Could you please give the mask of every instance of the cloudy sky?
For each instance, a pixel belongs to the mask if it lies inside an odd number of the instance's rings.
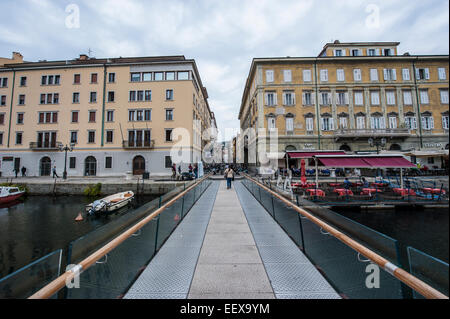
[[[1,0],[0,5],[0,57],[10,57],[12,51],[20,51],[27,61],[72,59],[91,49],[96,58],[127,56],[182,55],[196,60],[203,83],[208,89],[210,106],[215,113],[220,129],[239,127],[238,114],[246,77],[253,57],[292,56],[316,56],[327,42],[338,39],[342,42],[359,41],[401,41],[400,53],[409,52],[413,54],[449,54],[449,0],[368,0],[324,0],[320,1],[306,0],[60,0]],[[74,19],[73,4],[79,9],[79,26]]]

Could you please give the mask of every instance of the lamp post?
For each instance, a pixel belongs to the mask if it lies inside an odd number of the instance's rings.
[[[71,143],[70,146],[67,145],[63,147],[61,143],[59,146],[59,150],[65,152],[65,165],[63,175],[63,179],[66,180],[67,178],[67,153],[68,151],[72,152],[75,144],[73,143]]]
[[[383,147],[386,145],[386,138],[377,139],[371,138],[370,137],[368,141],[370,146],[371,147],[372,147],[376,146],[377,150],[377,154],[379,154],[379,148],[380,146]]]

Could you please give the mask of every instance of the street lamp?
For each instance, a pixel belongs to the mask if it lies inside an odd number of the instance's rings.
[[[370,146],[371,147],[372,147],[376,146],[377,150],[377,154],[379,154],[379,148],[380,146],[383,147],[386,145],[386,138],[377,139],[371,138],[370,137],[368,141]]]
[[[59,145],[59,150],[65,152],[65,165],[63,175],[63,179],[66,180],[67,178],[67,153],[68,151],[72,152],[75,145],[74,143],[71,143],[69,147],[67,144],[64,148],[62,144]]]

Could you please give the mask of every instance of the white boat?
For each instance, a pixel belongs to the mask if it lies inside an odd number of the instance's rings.
[[[125,206],[132,201],[134,197],[134,194],[131,190],[126,192],[118,193],[104,198],[99,200],[94,201],[94,202],[86,206],[86,210],[89,215],[93,215],[97,213],[104,212],[111,212],[121,208]]]
[[[11,202],[19,198],[25,194],[25,191],[20,190],[18,187],[0,187],[0,204],[7,203]]]

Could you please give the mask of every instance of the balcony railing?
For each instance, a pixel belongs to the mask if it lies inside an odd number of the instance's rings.
[[[123,148],[128,149],[153,149],[155,144],[155,141],[153,140],[149,141],[123,141]]]
[[[30,142],[30,149],[33,150],[40,151],[38,150],[49,151],[57,151],[59,150],[59,146],[63,144],[60,142],[45,141],[43,142]]]
[[[407,137],[411,136],[410,130],[408,128],[404,128],[390,129],[339,129],[334,132],[334,136],[337,138],[353,138],[364,137],[362,138],[371,137]]]

